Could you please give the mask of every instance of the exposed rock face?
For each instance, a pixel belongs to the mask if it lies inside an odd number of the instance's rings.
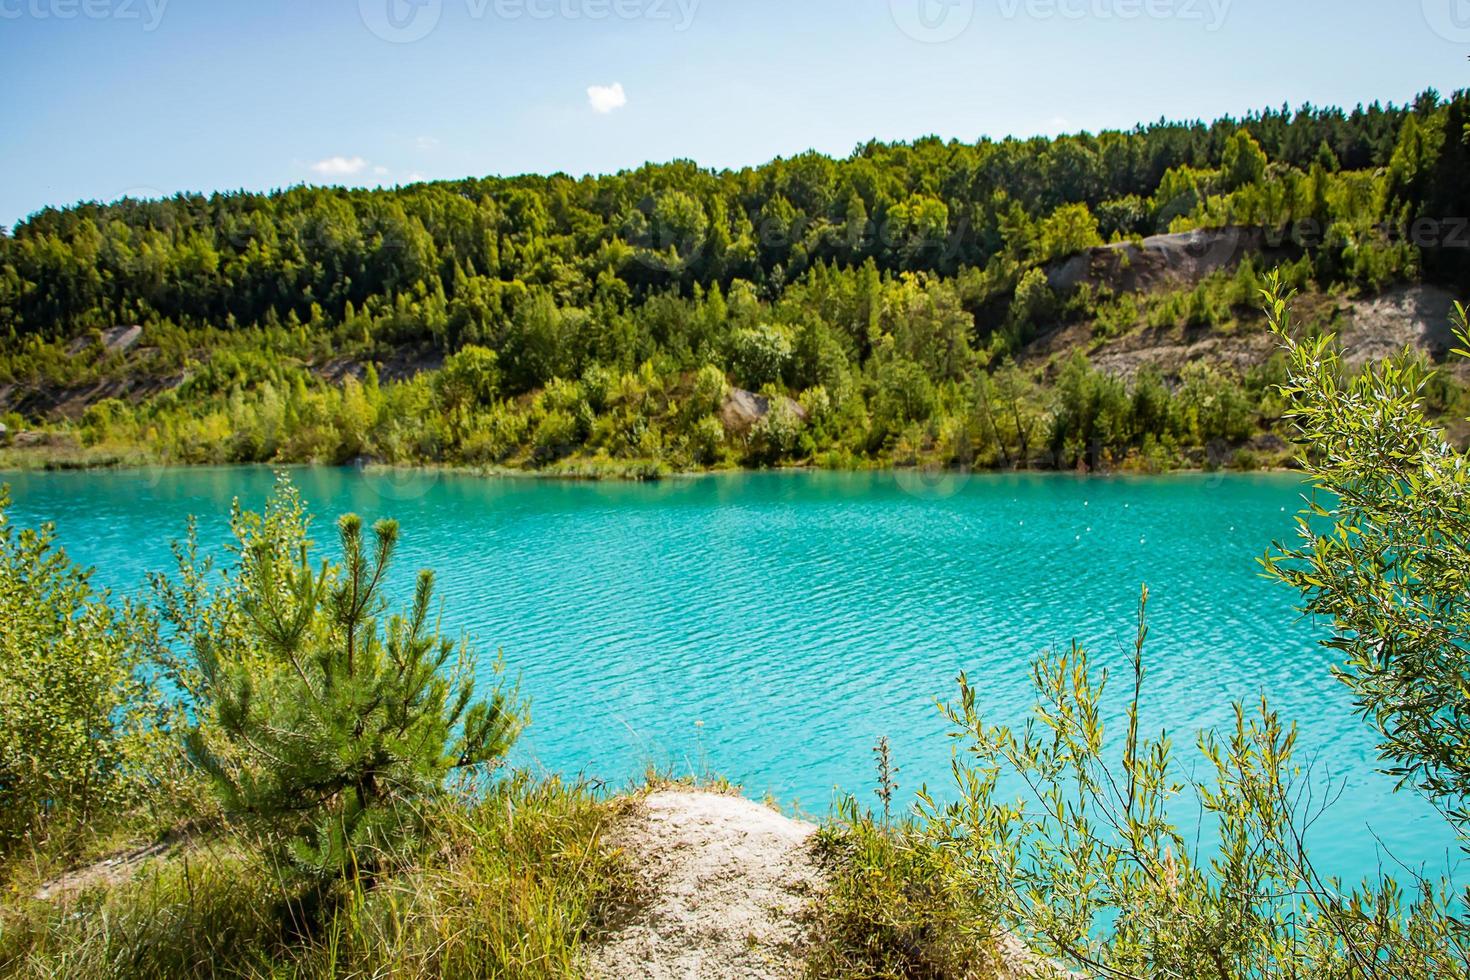
[[[1304,297],[1299,303],[1296,320],[1303,323],[1314,317],[1338,334],[1349,365],[1353,367],[1402,351],[1406,346],[1420,351],[1464,381],[1470,378],[1470,363],[1448,354],[1457,345],[1450,322],[1453,295],[1440,286],[1417,284],[1394,287],[1370,298]],[[1226,332],[1201,326],[1142,327],[1115,338],[1093,341],[1091,322],[1075,322],[1039,337],[1021,353],[1022,363],[1042,363],[1081,347],[1094,367],[1128,380],[1145,364],[1154,366],[1167,377],[1177,377],[1187,363],[1202,361],[1230,368],[1242,374],[1266,362],[1278,348],[1264,324]]]
[[[139,325],[119,325],[100,331],[102,346],[107,353],[125,352],[135,346],[141,337],[143,328]],[[67,349],[74,354],[81,353],[92,343],[93,335],[85,333],[72,341]]]
[[[180,384],[185,379],[181,373],[164,377],[140,376],[111,377],[95,383],[69,387],[36,386],[16,383],[0,385],[0,411],[15,411],[25,416],[78,419],[88,406],[108,398],[117,398],[136,403]]]
[[[728,391],[719,412],[721,421],[727,430],[736,433],[745,433],[768,414],[772,406],[771,400],[766,396],[738,388],[731,387]],[[807,419],[807,413],[798,403],[791,399],[782,397],[782,402],[804,423]]]
[[[1236,267],[1248,255],[1262,251],[1268,244],[1261,228],[1227,227],[1151,236],[1142,240],[1141,247],[1133,242],[1123,242],[1092,248],[1051,265],[1047,270],[1048,285],[1056,291],[1069,291],[1084,283],[1109,287],[1116,291],[1136,291],[1160,285],[1193,284],[1215,272]]]
[[[28,417],[76,420],[87,407],[105,399],[114,398],[136,404],[187,381],[187,374],[173,370],[162,374],[156,372],[152,359],[157,349],[139,345],[143,330],[141,326],[113,327],[102,332],[102,342],[108,354],[126,355],[124,367],[95,382],[63,387],[23,382],[0,383],[0,412],[14,411]],[[378,368],[379,380],[386,382],[406,380],[424,371],[436,370],[443,366],[444,356],[438,349],[421,346],[406,345],[392,349]],[[322,363],[306,366],[327,382],[339,386],[349,376],[361,379],[365,373],[365,364],[351,358],[335,357]],[[69,348],[72,354],[88,357],[94,356],[91,334],[75,339]],[[201,358],[206,360],[210,352],[200,351]]]
[[[1456,374],[1464,374],[1465,362],[1458,358],[1449,358],[1449,352],[1458,346],[1450,319],[1453,307],[1454,296],[1444,288],[1428,285],[1395,287],[1371,298],[1353,301],[1338,330],[1348,364],[1354,367],[1395,354],[1408,347],[1423,351],[1435,362],[1447,361]]]

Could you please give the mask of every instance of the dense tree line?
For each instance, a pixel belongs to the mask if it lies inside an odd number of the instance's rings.
[[[789,417],[771,422],[772,438],[740,443],[745,459],[774,459],[837,449],[843,458],[910,455],[896,444],[906,431],[926,451],[945,441],[943,419],[973,430],[950,441],[986,438],[994,460],[1029,453],[1024,421],[1013,417],[1009,446],[975,401],[1033,336],[1058,319],[1094,318],[1108,330],[1132,327],[1125,299],[1109,294],[1058,295],[1043,271],[1050,263],[1092,246],[1189,228],[1243,225],[1264,229],[1298,267],[1293,282],[1371,288],[1423,275],[1461,286],[1470,283],[1465,92],[1444,100],[1431,90],[1407,106],[1273,110],[1231,118],[1026,141],[867,143],[840,161],[813,152],[738,171],[709,171],[684,160],[601,177],[533,176],[446,181],[385,190],[298,187],[274,193],[224,193],[42,210],[0,241],[0,382],[71,384],[105,369],[105,357],[76,358],[76,339],[117,324],[142,323],[155,370],[189,377],[172,402],[147,407],[139,428],[196,426],[213,411],[225,414],[236,458],[294,458],[291,450],[240,447],[239,400],[270,414],[269,399],[352,399],[351,391],[320,392],[319,375],[295,370],[337,357],[384,365],[404,349],[432,352],[424,363],[471,349],[494,357],[491,380],[461,397],[430,381],[400,395],[394,411],[435,406],[434,423],[396,441],[339,440],[325,455],[339,458],[361,448],[389,458],[557,458],[579,447],[633,447],[686,465],[718,455],[711,411],[691,413],[684,396],[700,368],[715,367],[731,385],[765,393]],[[660,392],[632,434],[596,433],[633,378],[633,387]],[[516,417],[494,437],[486,411]],[[650,420],[679,439],[645,439]],[[1097,440],[1068,431],[1051,448]],[[464,449],[468,438],[495,444],[481,453]],[[377,384],[354,370],[364,391]]]

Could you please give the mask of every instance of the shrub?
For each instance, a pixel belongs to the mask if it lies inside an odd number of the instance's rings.
[[[689,437],[690,454],[692,461],[699,465],[710,465],[717,460],[726,435],[723,423],[717,417],[710,415],[702,418],[694,425]]]
[[[208,565],[200,566],[191,547],[180,548],[180,580],[159,583],[165,616],[179,632],[184,650],[171,664],[196,702],[197,723],[187,736],[190,756],[212,779],[227,812],[258,822],[282,842],[293,865],[319,881],[339,877],[354,869],[370,871],[418,828],[418,815],[454,770],[484,773],[496,766],[520,730],[522,710],[514,692],[498,686],[488,700],[475,701],[474,649],[442,635],[429,618],[434,575],[422,571],[409,610],[380,621],[387,607],[381,588],[398,540],[397,524],[384,520],[375,525],[370,555],[359,518],[347,514],[338,523],[343,563],[313,566],[301,500],[284,476],[263,515],[235,512],[232,523],[240,558],[215,594],[207,592]]]
[[[560,410],[575,414],[585,403],[582,387],[579,383],[559,378],[553,378],[546,385],[538,397],[538,403],[545,411]]]
[[[1023,275],[1012,298],[1008,314],[1009,337],[1015,344],[1024,344],[1036,334],[1039,327],[1053,314],[1056,303],[1056,298],[1048,283],[1045,273],[1040,268],[1031,268]]]
[[[946,865],[946,852],[926,837],[922,825],[906,820],[894,825],[881,821],[849,799],[841,803],[837,819],[817,832],[818,855],[831,881],[815,914],[814,939],[807,966],[810,975],[825,978],[913,977],[944,978],[992,975],[985,968],[995,966],[996,942],[976,927],[990,912],[976,894],[957,889],[958,879]]]
[[[1037,260],[1043,263],[1068,256],[1103,244],[1097,220],[1084,203],[1062,205],[1041,222]]]
[[[768,411],[753,427],[750,434],[750,453],[755,462],[773,463],[794,453],[799,445],[803,423],[794,404],[788,399],[771,392]]]
[[[546,413],[536,427],[532,437],[533,460],[540,466],[555,461],[570,453],[578,441],[578,421],[570,412],[558,409]]]
[[[509,404],[501,403],[474,417],[471,427],[462,444],[462,454],[466,462],[480,464],[500,462],[515,453],[525,439],[529,423],[527,416],[516,411]]]
[[[582,975],[582,943],[634,896],[625,854],[602,844],[602,835],[619,810],[582,786],[516,777],[499,783],[480,801],[449,799],[427,805],[423,845],[375,888],[351,888],[314,929],[302,930],[303,889],[245,841],[230,836],[162,858],[131,881],[86,891],[61,902],[11,900],[0,936],[0,975],[37,978],[172,977],[489,977],[558,978]]]
[[[1019,730],[986,724],[977,707],[976,689],[961,675],[959,701],[945,710],[954,728],[957,801],[939,806],[926,791],[919,793],[929,846],[943,850],[960,893],[979,896],[991,915],[978,917],[973,928],[993,938],[1008,931],[1040,954],[1102,976],[1266,977],[1378,975],[1400,977],[1462,976],[1467,951],[1440,893],[1424,882],[1406,896],[1390,879],[1349,890],[1317,874],[1302,842],[1303,828],[1321,815],[1292,761],[1296,733],[1262,702],[1254,712],[1236,703],[1234,728],[1221,737],[1209,732],[1199,738],[1207,775],[1189,782],[1207,819],[1186,829],[1170,811],[1171,802],[1184,787],[1167,732],[1152,740],[1139,732],[1138,706],[1145,677],[1143,665],[1145,590],[1131,668],[1132,692],[1121,715],[1126,731],[1119,743],[1102,721],[1117,714],[1104,698],[1108,673],[1096,674],[1083,647],[1045,654],[1032,668],[1038,703],[1034,718]],[[1013,802],[1002,795],[1003,785],[1020,790]],[[1193,844],[1214,829],[1209,845]]]
[[[585,394],[587,400],[595,412],[601,413],[607,408],[610,395],[619,381],[617,373],[599,364],[592,364],[584,374],[581,383],[581,387]]]
[[[1426,379],[1419,360],[1406,353],[1345,380],[1340,353],[1331,335],[1303,341],[1293,337],[1288,293],[1274,276],[1265,292],[1272,326],[1286,351],[1289,377],[1281,387],[1304,448],[1299,460],[1320,495],[1298,518],[1298,548],[1277,545],[1265,561],[1266,570],[1303,593],[1303,612],[1331,618],[1336,632],[1325,644],[1346,658],[1338,676],[1351,688],[1361,713],[1382,733],[1380,749],[1390,775],[1416,783],[1439,801],[1464,835],[1470,823],[1470,667],[1464,652],[1470,640],[1470,601],[1465,578],[1470,562],[1470,457],[1450,446],[1422,409]],[[1456,304],[1455,323],[1463,347],[1470,348],[1466,309]]]
[[[448,357],[434,380],[437,395],[444,406],[449,409],[488,404],[499,390],[501,374],[497,354],[487,348],[469,345]]]
[[[724,372],[714,365],[704,365],[695,374],[686,408],[695,418],[710,415],[718,411],[723,403],[728,387]]]
[[[1182,385],[1178,397],[1182,409],[1193,422],[1196,436],[1203,441],[1222,439],[1229,441],[1241,441],[1253,434],[1255,427],[1255,414],[1250,401],[1240,386],[1234,380],[1218,370],[1201,362],[1193,362],[1185,366],[1181,376]]]
[[[731,335],[729,355],[732,371],[741,385],[750,390],[758,390],[766,385],[780,382],[783,374],[793,357],[793,346],[787,335],[776,326],[762,325],[758,327],[738,329]]]
[[[77,566],[55,542],[55,526],[47,522],[37,529],[18,529],[8,517],[9,488],[0,488],[0,703],[0,847],[106,817],[136,801],[143,784],[141,765],[155,746],[157,716],[149,708],[156,703],[144,672],[144,642],[150,625],[144,611],[127,603],[116,607],[90,584],[90,571]]]
[[[933,384],[919,365],[912,361],[900,358],[894,358],[884,362],[878,369],[878,389],[872,405],[875,422],[887,429],[900,428],[904,423],[927,421],[937,408],[937,395]]]

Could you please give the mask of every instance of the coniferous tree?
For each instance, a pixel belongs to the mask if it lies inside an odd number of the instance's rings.
[[[383,583],[399,537],[396,522],[379,521],[367,543],[360,518],[349,514],[338,520],[343,562],[314,566],[300,498],[284,478],[263,516],[236,511],[234,525],[241,561],[206,605],[164,602],[165,617],[182,626],[188,648],[181,673],[198,703],[200,722],[187,738],[190,757],[212,778],[227,812],[269,825],[298,867],[323,881],[356,870],[371,871],[415,830],[417,806],[442,789],[455,770],[487,772],[503,758],[522,726],[525,711],[514,690],[500,684],[488,700],[475,700],[473,647],[444,636],[431,618],[433,574],[422,570],[408,611],[388,616]],[[187,567],[178,587],[161,583],[164,596],[179,599],[204,580],[189,548],[179,552]]]

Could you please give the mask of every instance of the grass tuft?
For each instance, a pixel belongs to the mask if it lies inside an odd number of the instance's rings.
[[[961,891],[945,868],[946,855],[909,820],[886,824],[848,802],[839,819],[823,826],[816,836],[819,860],[829,879],[828,890],[812,910],[813,945],[808,958],[808,976],[823,978],[916,978],[922,980],[976,980],[995,976],[999,964],[997,943],[985,925],[992,920],[976,898]]]
[[[474,803],[447,800],[437,804],[427,823],[432,829],[415,854],[371,883],[353,881],[328,895],[289,891],[290,876],[251,855],[259,852],[239,839],[222,838],[186,847],[147,865],[128,882],[99,885],[49,902],[13,894],[0,915],[0,977],[370,977],[511,976],[532,978],[580,975],[584,943],[615,923],[637,896],[624,857],[603,838],[619,804],[601,799],[587,787],[515,776]]]

